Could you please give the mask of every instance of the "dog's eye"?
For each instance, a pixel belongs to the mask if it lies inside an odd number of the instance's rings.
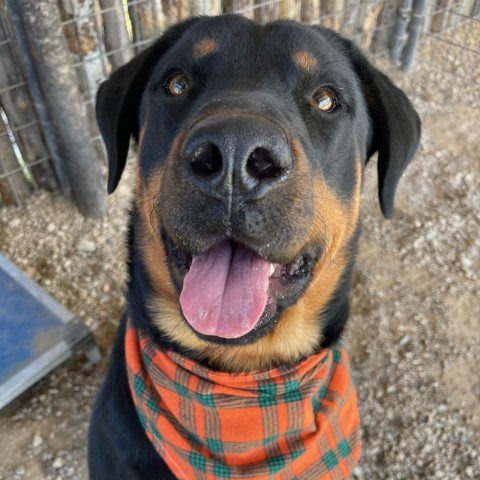
[[[325,87],[321,87],[312,97],[313,105],[320,110],[324,112],[332,112],[338,105],[336,98],[333,92],[329,89]]]
[[[186,93],[189,87],[188,80],[184,74],[180,72],[176,72],[170,76],[165,86],[166,90],[169,95],[177,97]]]

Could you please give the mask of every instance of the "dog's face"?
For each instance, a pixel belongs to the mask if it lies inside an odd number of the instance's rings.
[[[253,369],[296,360],[314,352],[321,344],[327,330],[342,330],[344,318],[330,318],[337,304],[344,303],[358,231],[359,202],[363,168],[372,152],[379,151],[379,191],[382,210],[387,217],[392,213],[395,187],[419,140],[419,120],[405,96],[365,60],[351,44],[331,32],[290,22],[279,22],[260,27],[239,16],[193,19],[170,30],[160,41],[117,72],[100,89],[97,106],[99,125],[109,153],[109,191],[115,190],[124,166],[131,133],[139,141],[134,220],[134,247],[148,281],[149,314],[161,333],[170,341],[199,355],[218,367],[236,371]]]

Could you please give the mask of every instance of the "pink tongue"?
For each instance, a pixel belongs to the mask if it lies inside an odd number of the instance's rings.
[[[211,335],[227,338],[238,338],[250,332],[258,322],[266,306],[268,297],[269,275],[271,263],[261,258],[248,248],[238,245],[234,249],[229,241],[225,240],[217,244],[206,253],[193,257],[191,267],[184,280],[183,287],[180,297],[180,302],[185,318],[196,331],[205,335]]]

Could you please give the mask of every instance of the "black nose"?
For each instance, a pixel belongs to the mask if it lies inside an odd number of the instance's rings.
[[[217,116],[209,117],[195,124],[185,140],[182,150],[189,180],[207,195],[218,197],[222,196],[237,196],[253,198],[262,196],[276,184],[285,180],[292,168],[292,157],[286,134],[281,127],[267,118],[250,115],[236,115],[231,117]]]

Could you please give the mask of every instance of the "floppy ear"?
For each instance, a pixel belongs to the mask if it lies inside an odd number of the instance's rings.
[[[414,154],[418,146],[421,132],[421,125],[420,118],[403,92],[393,84],[390,79],[374,67],[370,63],[359,50],[349,41],[340,37],[342,42],[344,51],[349,58],[360,80],[373,128],[370,144],[368,148],[368,158],[378,151],[378,167],[379,201],[383,215],[389,219],[393,216],[394,197],[399,180]]]
[[[190,26],[200,20],[199,18],[192,18],[171,28],[155,43],[126,64],[115,71],[108,80],[102,83],[98,91],[96,101],[96,115],[98,126],[106,147],[108,159],[108,193],[114,193],[122,174],[125,166],[129,148],[130,139],[132,135],[138,142],[139,128],[139,113],[142,96],[154,67],[171,46],[175,43]]]

